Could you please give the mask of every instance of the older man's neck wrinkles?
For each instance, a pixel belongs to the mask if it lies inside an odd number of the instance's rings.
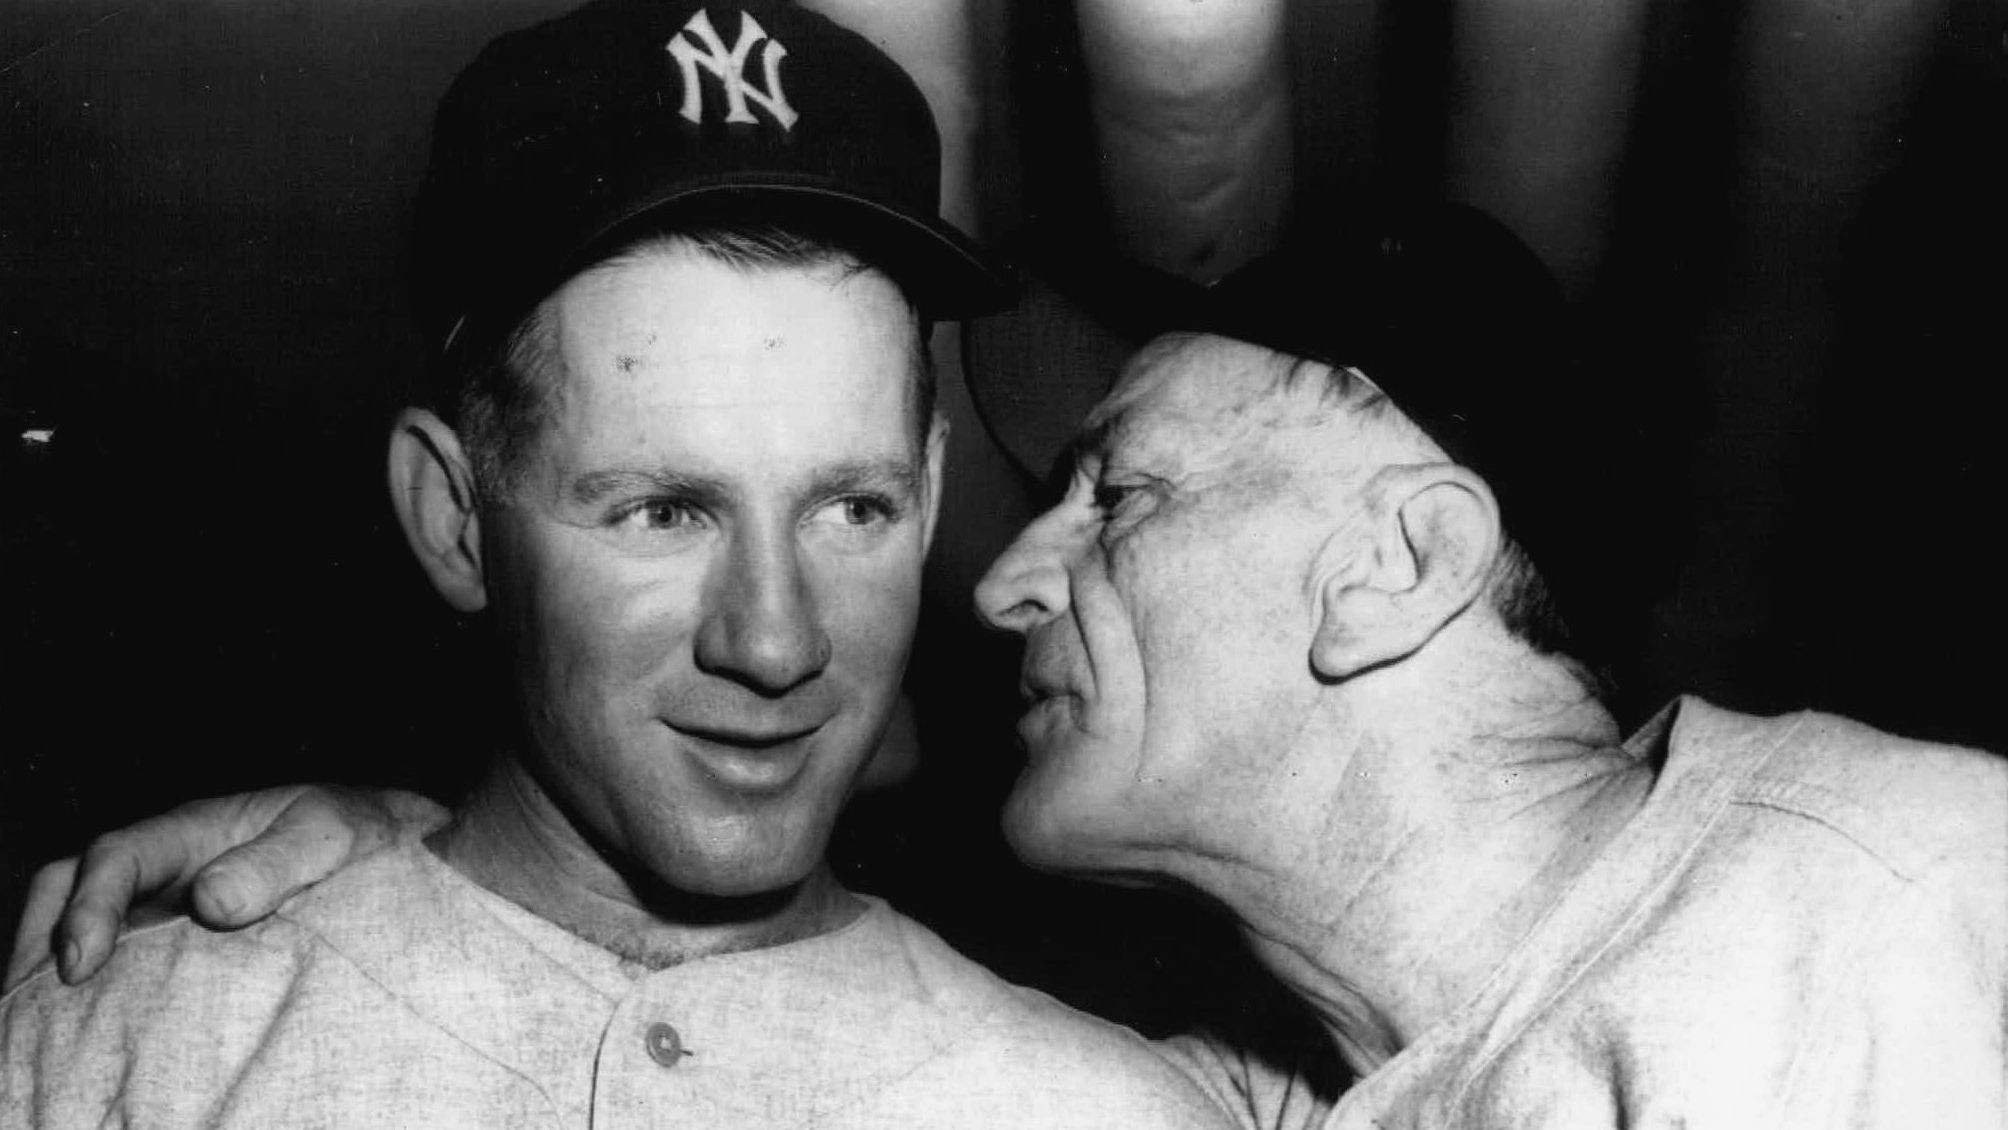
[[[1421,688],[1442,685],[1438,671],[1414,682],[1398,676],[1352,705],[1356,717],[1372,719],[1324,754],[1324,763],[1344,768],[1293,783],[1304,790],[1294,825],[1274,830],[1267,869],[1250,869],[1237,892],[1220,892],[1248,922],[1251,946],[1272,971],[1312,1002],[1357,1069],[1369,1070],[1463,1007],[1558,901],[1650,792],[1653,771],[1618,748],[1615,724],[1601,706],[1546,670],[1544,661],[1520,656],[1519,675],[1487,672],[1447,695],[1432,695]]]

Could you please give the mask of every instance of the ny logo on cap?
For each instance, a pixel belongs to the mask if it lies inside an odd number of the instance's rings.
[[[798,116],[789,104],[779,78],[779,62],[788,54],[786,46],[771,38],[751,15],[741,11],[738,41],[729,51],[701,8],[665,46],[680,68],[684,97],[679,113],[688,121],[700,125],[703,119],[703,98],[698,72],[700,66],[720,80],[728,109],[724,121],[731,123],[754,123],[758,120],[747,110],[749,101],[763,108],[784,129],[791,129]],[[748,84],[743,70],[754,47],[765,40],[762,61],[766,90],[757,89]],[[703,47],[692,44],[693,38]]]

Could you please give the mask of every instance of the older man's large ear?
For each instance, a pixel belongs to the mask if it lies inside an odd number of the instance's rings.
[[[1461,466],[1443,463],[1386,468],[1364,492],[1365,524],[1354,536],[1336,538],[1325,547],[1321,570],[1319,618],[1312,646],[1312,667],[1322,679],[1336,681],[1401,660],[1419,650],[1483,594],[1503,542],[1497,502],[1482,479]]]
[[[394,424],[389,446],[388,475],[393,505],[412,552],[438,592],[456,611],[473,612],[485,607],[487,596],[481,549],[478,508],[473,471],[456,433],[431,411],[407,407]]]

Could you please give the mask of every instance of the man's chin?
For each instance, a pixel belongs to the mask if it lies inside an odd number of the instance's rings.
[[[632,884],[647,884],[701,898],[732,899],[783,895],[823,872],[827,844],[834,821],[833,814],[785,805],[755,805],[752,811],[683,812],[668,833],[644,834],[615,845],[621,869]]]
[[[731,863],[697,866],[636,867],[629,872],[628,883],[643,903],[687,921],[724,921],[764,918],[801,897],[805,886],[825,875],[819,856],[792,866],[764,862],[757,866]]]
[[[1071,809],[1065,790],[1038,770],[1028,766],[1005,803],[1001,824],[1007,842],[1022,863],[1040,870],[1066,874],[1090,874],[1099,872],[1106,863],[1106,847],[1092,829],[1093,823]]]

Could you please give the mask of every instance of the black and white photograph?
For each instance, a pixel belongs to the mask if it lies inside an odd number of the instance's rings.
[[[348,1126],[1303,1130],[1681,1127],[2000,1130],[2008,1116],[2008,576],[1995,535],[2007,489],[2008,3],[1962,0],[12,0],[0,20],[0,925],[0,1129]]]

